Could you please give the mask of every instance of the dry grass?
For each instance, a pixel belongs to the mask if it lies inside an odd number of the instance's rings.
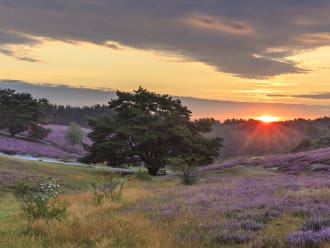
[[[156,247],[174,247],[173,240],[163,229],[152,224],[147,218],[140,214],[133,214],[127,215],[119,211],[127,201],[131,203],[137,200],[141,197],[145,197],[148,193],[142,189],[128,188],[123,196],[123,200],[118,202],[107,201],[100,205],[96,205],[93,200],[93,193],[88,192],[66,195],[60,198],[68,203],[67,216],[63,221],[51,220],[37,220],[29,222],[25,221],[18,223],[11,222],[10,224],[7,223],[5,228],[1,230],[3,241],[3,247]]]

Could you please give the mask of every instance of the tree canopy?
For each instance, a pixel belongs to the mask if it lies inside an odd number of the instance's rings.
[[[203,119],[192,121],[190,120],[191,112],[188,108],[182,105],[181,101],[166,95],[155,94],[141,87],[132,93],[117,91],[118,98],[109,102],[109,108],[115,113],[110,116],[106,115],[100,117],[88,119],[92,130],[88,137],[93,141],[92,145],[88,147],[88,154],[82,161],[92,163],[105,162],[113,166],[120,166],[127,163],[132,164],[144,165],[148,170],[150,174],[155,174],[168,163],[169,159],[179,157],[185,160],[190,165],[210,163],[214,157],[218,155],[218,151],[221,146],[221,138],[208,139],[202,136],[202,133],[211,131],[212,125],[216,122],[212,119]]]
[[[36,130],[44,134],[48,133],[39,125],[44,123],[47,110],[48,106],[48,100],[43,98],[41,99],[34,99],[30,94],[26,93],[18,93],[14,90],[8,89],[0,89],[0,129],[8,129],[9,133],[14,136],[18,133],[28,130],[33,130],[32,134],[36,135]]]

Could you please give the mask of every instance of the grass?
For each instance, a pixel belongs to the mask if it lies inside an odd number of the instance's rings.
[[[289,212],[285,212],[277,216],[270,218],[263,216],[263,208],[240,210],[232,214],[194,212],[195,203],[189,203],[190,199],[179,198],[180,194],[197,194],[201,188],[210,186],[234,190],[244,179],[249,180],[269,178],[270,182],[280,174],[271,170],[260,167],[253,167],[237,166],[213,172],[204,172],[199,175],[202,179],[214,178],[221,181],[212,181],[188,187],[180,184],[180,179],[173,177],[155,177],[150,181],[144,181],[137,179],[134,175],[127,176],[122,197],[119,201],[106,201],[101,204],[95,204],[89,185],[91,181],[97,180],[100,172],[96,172],[91,168],[86,168],[56,164],[51,164],[0,157],[0,171],[7,178],[0,191],[0,248],[16,248],[62,247],[66,248],[85,247],[150,247],[154,248],[181,247],[253,247],[257,248],[266,247],[285,247],[284,238],[287,233],[298,230],[307,217],[303,215],[295,215]],[[11,193],[6,190],[16,179],[24,177],[35,179],[45,177],[54,177],[63,181],[67,191],[59,197],[68,204],[66,216],[63,221],[51,220],[38,220],[28,221],[23,218],[18,203]],[[261,213],[254,218],[264,225],[262,229],[252,233],[255,237],[253,242],[240,243],[230,242],[222,244],[217,241],[217,237],[238,219],[238,215],[247,214],[251,212]],[[308,197],[321,199],[329,197],[329,190],[325,188],[313,188],[303,187],[296,191],[276,191],[275,194],[285,197],[301,198]],[[182,209],[174,209],[174,213],[181,213],[173,217],[165,215],[173,210],[166,208],[166,203],[175,206],[176,202]],[[233,231],[242,231],[238,228]]]
[[[88,186],[90,181],[97,177],[98,172],[91,168],[85,167],[62,165],[63,164],[50,163],[34,161],[26,161],[15,158],[0,157],[0,167],[2,175],[6,175],[6,177],[14,181],[18,178],[36,178],[49,177],[56,178],[64,182],[68,188],[75,189],[84,189]]]

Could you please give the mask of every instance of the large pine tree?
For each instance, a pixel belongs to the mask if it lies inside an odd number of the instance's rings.
[[[82,161],[92,163],[105,162],[113,166],[120,166],[127,163],[132,164],[143,164],[148,170],[150,174],[154,175],[167,164],[170,158],[177,157],[184,158],[187,163],[191,165],[210,163],[214,157],[218,155],[218,151],[221,145],[221,139],[217,138],[213,139],[208,139],[202,136],[202,133],[210,132],[215,120],[209,119],[202,119],[194,121],[190,121],[191,112],[187,107],[183,106],[180,100],[173,99],[167,95],[161,95],[150,92],[140,87],[140,88],[132,93],[117,91],[118,98],[109,102],[109,107],[115,114],[111,116],[104,116],[90,119],[89,124],[93,130],[89,135],[93,143],[88,149],[89,153]]]

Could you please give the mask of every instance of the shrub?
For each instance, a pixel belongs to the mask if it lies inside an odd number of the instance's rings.
[[[58,202],[58,195],[60,191],[60,184],[54,179],[50,179],[45,181],[40,182],[34,185],[26,180],[22,180],[17,183],[14,189],[14,192],[17,199],[18,200],[26,218],[29,219],[45,218],[49,219],[53,218],[60,219],[64,216],[66,209],[66,205],[62,202]]]
[[[65,135],[65,139],[73,145],[80,144],[82,144],[84,135],[84,133],[82,129],[77,123],[71,122],[69,127]]]
[[[95,182],[91,183],[94,193],[94,199],[95,203],[99,204],[103,202],[104,199],[109,199],[113,201],[118,200],[121,198],[122,193],[125,182],[125,180],[120,177],[117,173],[113,172],[108,172],[110,173],[104,173],[101,178],[99,182]]]
[[[181,172],[182,183],[186,185],[192,185],[196,183],[197,181],[197,176],[196,172],[195,167],[187,165],[188,164],[183,164],[179,166],[179,168]]]
[[[152,176],[150,175],[149,174],[147,171],[139,169],[135,175],[135,177],[143,181],[148,181],[152,180]]]
[[[192,185],[196,183],[197,181],[197,174],[195,166],[191,165],[188,164],[184,159],[178,158],[173,158],[169,159],[169,162],[175,166],[177,170],[179,170],[182,181],[183,184],[188,185]]]

